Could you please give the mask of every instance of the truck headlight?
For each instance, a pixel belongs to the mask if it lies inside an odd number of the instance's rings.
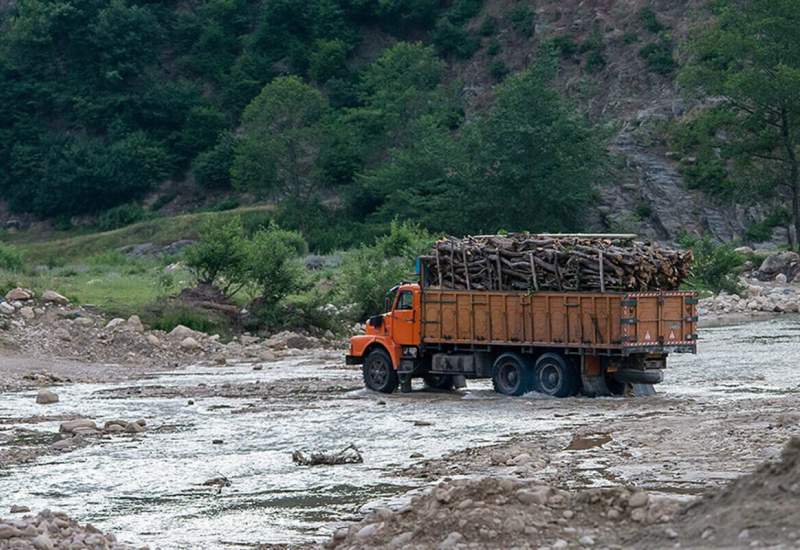
[[[413,346],[407,346],[402,348],[402,355],[406,357],[416,358],[418,354],[418,348]]]

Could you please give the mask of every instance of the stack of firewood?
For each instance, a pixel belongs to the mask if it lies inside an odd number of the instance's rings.
[[[649,242],[636,241],[633,235],[558,235],[521,233],[507,235],[473,236],[462,238],[447,237],[435,243],[431,255],[422,257],[426,285],[451,289],[484,290],[563,291],[609,292],[616,291],[676,290],[688,276],[692,259],[692,252],[671,249]]]

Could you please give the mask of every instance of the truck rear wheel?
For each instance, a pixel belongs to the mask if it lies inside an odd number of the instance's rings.
[[[521,356],[515,353],[504,353],[497,358],[493,365],[493,375],[492,380],[495,391],[504,395],[517,396],[522,395],[531,390],[532,376],[532,372],[528,362]]]
[[[398,374],[393,367],[389,356],[383,349],[375,349],[368,354],[363,365],[362,370],[364,382],[366,387],[374,391],[389,394],[394,392],[398,386],[399,380]]]
[[[448,391],[454,389],[454,383],[452,375],[438,374],[434,374],[428,373],[423,376],[425,386],[431,389]]]
[[[534,387],[537,392],[554,397],[566,397],[576,395],[580,388],[580,375],[577,368],[560,355],[555,353],[545,353],[538,358],[534,371]]]

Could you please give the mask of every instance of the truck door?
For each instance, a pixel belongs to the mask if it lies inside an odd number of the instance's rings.
[[[420,339],[418,305],[419,307],[419,295],[408,289],[401,289],[398,293],[392,313],[392,337],[395,343],[401,345],[418,345]]]

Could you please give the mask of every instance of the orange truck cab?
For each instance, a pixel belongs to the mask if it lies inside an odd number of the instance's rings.
[[[402,283],[387,293],[387,312],[367,319],[364,334],[351,337],[346,363],[361,365],[366,388],[390,394],[399,387],[410,392],[412,378],[422,378],[427,386],[437,389],[448,389],[464,385],[466,379],[491,378],[496,392],[508,395],[521,395],[532,390],[556,397],[565,397],[582,393],[588,395],[611,395],[627,393],[652,394],[652,385],[662,381],[668,353],[696,353],[697,293],[682,291],[620,292],[547,292],[450,290],[413,283]]]

